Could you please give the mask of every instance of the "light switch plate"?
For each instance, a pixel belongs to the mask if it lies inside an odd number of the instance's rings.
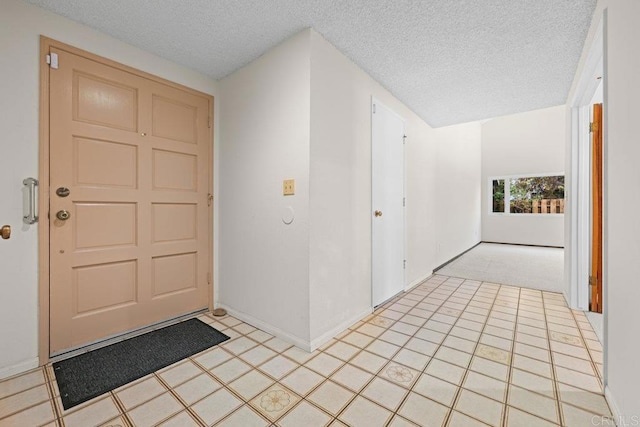
[[[283,181],[283,195],[294,195],[295,193],[295,180],[293,179],[287,179]]]

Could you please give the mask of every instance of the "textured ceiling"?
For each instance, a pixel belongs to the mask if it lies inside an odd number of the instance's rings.
[[[438,127],[564,104],[573,78],[597,0],[210,0],[26,0],[29,2],[88,25],[126,42],[218,79],[231,73],[304,28],[312,27],[388,89],[432,126]]]

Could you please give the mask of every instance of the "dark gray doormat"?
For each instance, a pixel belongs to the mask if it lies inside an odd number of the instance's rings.
[[[205,323],[194,318],[135,337],[52,364],[53,366],[64,409],[68,409],[103,394],[229,339],[229,337]]]

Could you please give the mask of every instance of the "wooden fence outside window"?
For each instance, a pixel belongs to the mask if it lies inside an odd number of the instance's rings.
[[[522,209],[523,201],[526,207],[522,210],[517,211],[512,206],[511,213],[517,214],[520,213],[543,214],[564,214],[564,199],[543,199],[541,200],[531,200],[529,204],[522,200],[518,202],[518,207]],[[493,200],[493,213],[500,213],[504,212],[504,200]]]

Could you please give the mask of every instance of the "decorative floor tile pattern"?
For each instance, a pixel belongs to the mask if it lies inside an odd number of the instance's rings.
[[[44,426],[49,427],[100,426],[123,427],[150,426],[352,426],[581,426],[593,417],[612,416],[602,390],[602,347],[584,313],[569,309],[560,294],[435,275],[406,293],[399,295],[310,354],[230,316],[218,318],[203,314],[199,318],[233,338],[227,343],[203,352],[69,410],[64,411],[51,365],[0,382],[0,426]]]

